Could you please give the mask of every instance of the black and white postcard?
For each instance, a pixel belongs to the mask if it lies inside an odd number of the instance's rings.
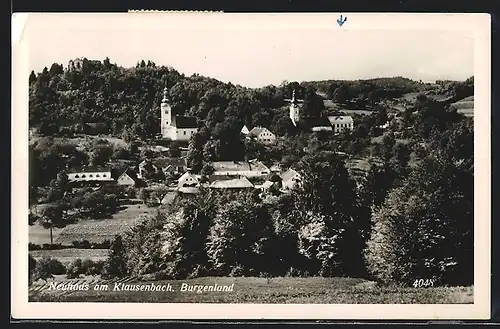
[[[12,314],[13,318],[129,319],[488,319],[490,309],[490,18],[487,14],[373,14],[351,13],[303,14],[139,13],[120,14],[18,14],[13,17],[12,200]]]

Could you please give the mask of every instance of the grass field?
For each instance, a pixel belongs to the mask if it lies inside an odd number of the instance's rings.
[[[112,240],[115,234],[121,234],[130,228],[137,220],[141,214],[148,213],[153,213],[157,210],[154,208],[150,208],[142,204],[134,204],[132,205],[126,205],[124,209],[113,215],[112,218],[100,220],[83,220],[75,224],[71,224],[63,228],[54,228],[53,233],[54,243],[69,244],[76,240],[84,239],[93,242],[99,243],[105,240]],[[44,228],[36,222],[34,225],[29,227],[29,242],[39,244],[50,243],[50,230]]]
[[[127,147],[128,143],[122,139],[115,137],[104,135],[99,136],[89,135],[82,135],[84,136],[66,137],[54,137],[54,142],[59,142],[65,140],[71,142],[75,144],[80,148],[90,141],[97,139],[102,139],[107,141],[114,146]],[[29,141],[30,145],[36,143],[41,137],[36,136],[32,137],[31,136]]]
[[[58,260],[65,265],[72,262],[78,258],[82,259],[82,260],[87,258],[93,260],[93,261],[104,260],[107,258],[109,249],[82,249],[70,248],[72,249],[48,250],[36,250],[28,252],[37,260],[45,257],[49,257],[54,258]]]
[[[73,241],[82,239],[98,243],[107,240],[112,240],[114,236],[125,232],[139,219],[141,214],[148,214],[157,210],[140,204],[135,204],[133,205],[126,205],[126,208],[122,210],[109,219],[97,220],[85,220],[76,224],[68,225],[57,237],[54,242],[64,244],[71,244]]]
[[[172,285],[173,291],[158,292],[154,291],[114,291],[114,284],[108,283],[108,291],[95,291],[92,284],[88,291],[60,291],[44,289],[37,291],[30,291],[29,300],[31,302],[124,302],[176,303],[249,303],[330,304],[434,304],[473,303],[473,287],[402,288],[398,287],[380,287],[371,282],[362,279],[342,278],[322,278],[318,277],[300,278],[274,278],[270,279],[249,277],[232,278],[228,277],[206,277],[179,281],[172,280],[151,282],[127,282],[127,284],[137,284]],[[200,293],[180,291],[181,283],[192,285],[234,285],[233,291],[219,292],[204,292]]]

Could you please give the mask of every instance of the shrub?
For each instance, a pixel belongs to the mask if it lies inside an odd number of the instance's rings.
[[[72,263],[70,263],[66,269],[66,275],[68,279],[72,279],[77,278],[82,274],[82,261],[80,258],[76,258]]]
[[[103,276],[108,278],[121,277],[125,276],[127,274],[126,259],[125,253],[122,241],[122,237],[120,235],[116,235],[111,245],[109,255],[107,259],[104,264],[103,271]]]
[[[301,227],[298,236],[298,242],[299,252],[312,262],[313,268],[319,275],[326,276],[331,276],[335,274],[341,274],[341,263],[339,259],[339,249],[338,245],[344,230],[342,229],[333,229],[329,228],[324,217],[325,216],[315,216],[310,214],[312,217],[309,223]]]
[[[82,263],[82,266],[85,271],[84,274],[89,275],[99,275],[103,273],[104,263],[106,262],[102,261],[91,261],[87,263],[89,265],[85,265],[85,259]]]
[[[34,273],[34,280],[41,279],[45,279],[51,278],[55,275],[65,274],[66,269],[62,263],[56,259],[49,257],[44,257],[36,263],[36,267]]]
[[[35,259],[33,258],[31,254],[28,254],[28,260],[29,278],[29,284],[30,286],[33,281],[33,276],[34,276],[37,263]]]

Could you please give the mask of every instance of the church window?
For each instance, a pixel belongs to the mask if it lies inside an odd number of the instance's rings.
[[[89,174],[89,178],[90,176],[92,179],[93,175],[94,174]]]
[[[73,177],[78,178],[79,178],[79,175],[78,174]]]
[[[186,131],[183,131],[183,134],[186,135]]]
[[[80,177],[85,178],[86,178],[86,175],[84,174]]]
[[[100,175],[98,174],[96,174],[96,177],[100,177]]]

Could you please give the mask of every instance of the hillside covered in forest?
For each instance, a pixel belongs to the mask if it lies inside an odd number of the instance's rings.
[[[74,59],[67,65],[54,63],[40,72],[30,72],[29,107],[30,128],[36,128],[43,134],[63,133],[80,130],[83,123],[105,123],[104,132],[122,137],[146,139],[159,135],[159,105],[164,87],[168,87],[174,110],[179,114],[193,115],[211,131],[219,124],[218,130],[238,133],[242,126],[266,126],[279,135],[283,135],[291,130],[286,99],[291,97],[292,90],[296,90],[297,98],[304,98],[304,112],[316,113],[325,109],[322,100],[332,100],[337,103],[372,108],[384,100],[398,98],[410,93],[442,94],[450,97],[451,102],[473,95],[473,77],[464,82],[448,81],[438,81],[434,84],[423,83],[401,77],[348,81],[335,80],[306,82],[284,82],[278,86],[271,85],[256,89],[249,88],[198,75],[186,76],[171,67],[157,65],[150,61],[139,61],[135,67],[125,68],[112,63],[109,58],[100,61],[84,59]]]

